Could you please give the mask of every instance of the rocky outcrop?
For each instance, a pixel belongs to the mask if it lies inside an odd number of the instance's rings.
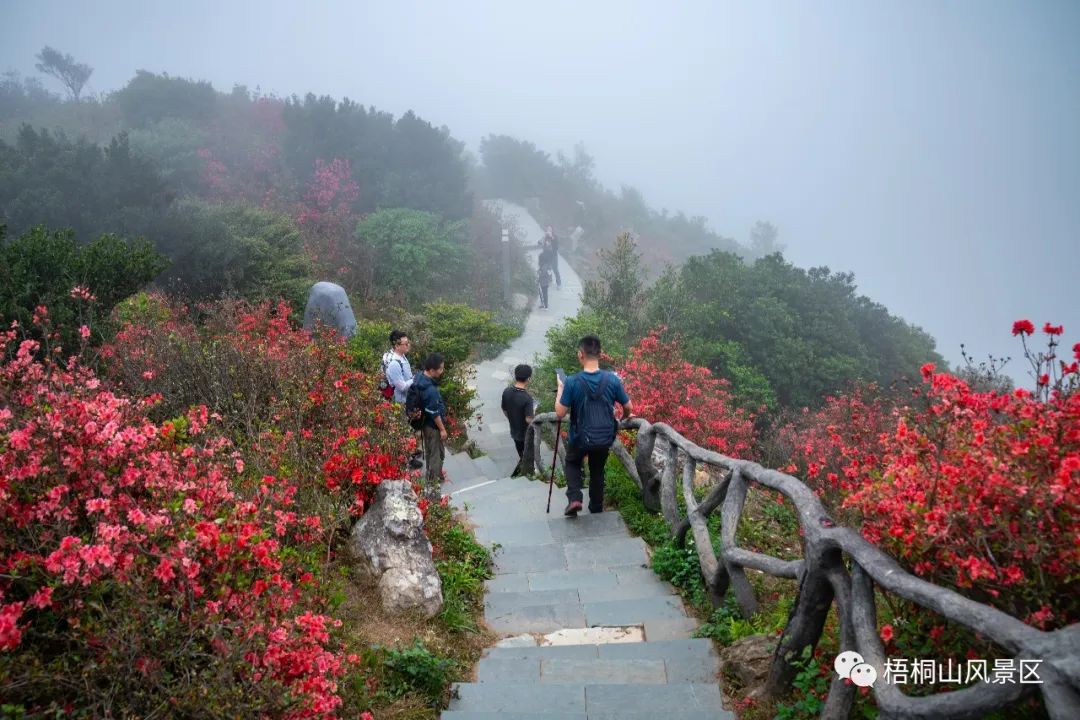
[[[388,611],[419,611],[426,617],[434,617],[442,608],[441,581],[432,558],[432,547],[423,531],[423,519],[417,503],[417,497],[408,481],[387,481],[379,485],[376,501],[354,526],[349,545],[359,571],[377,582],[383,606]]]

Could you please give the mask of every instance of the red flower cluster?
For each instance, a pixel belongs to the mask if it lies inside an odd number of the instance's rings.
[[[206,436],[207,411],[199,407],[175,422],[158,425],[143,419],[145,406],[104,390],[93,373],[76,366],[67,369],[35,362],[36,343],[26,340],[0,371],[0,433],[6,449],[0,457],[0,649],[10,653],[28,652],[47,664],[51,652],[82,646],[78,654],[106,666],[128,652],[149,685],[166,682],[150,623],[175,618],[173,640],[204,645],[216,664],[230,666],[256,694],[259,686],[278,686],[281,697],[291,693],[298,701],[285,715],[289,717],[327,717],[341,703],[336,682],[347,666],[324,629],[338,622],[307,610],[297,614],[311,578],[284,546],[301,544],[302,520],[292,508],[296,488],[267,478],[254,492],[237,495],[236,461],[226,440]],[[48,643],[57,620],[66,624],[66,648]],[[4,351],[15,340],[13,331],[3,336]],[[66,692],[62,684],[50,689],[58,697]]]
[[[311,557],[324,559],[348,513],[361,513],[381,480],[401,477],[409,442],[404,424],[377,395],[373,379],[348,370],[340,345],[290,327],[287,305],[209,307],[205,324],[196,328],[180,309],[153,298],[141,321],[128,323],[105,351],[118,381],[144,402],[107,390],[101,379],[72,360],[68,366],[35,360],[36,344],[26,341],[14,353],[15,332],[4,333],[0,349],[13,358],[0,367],[0,675],[0,692],[31,709],[67,702],[98,715],[119,697],[171,703],[178,715],[200,701],[193,687],[207,687],[216,698],[232,698],[243,711],[290,718],[333,717],[343,702],[337,685],[352,664],[334,636],[339,621],[324,613],[328,603],[314,575]],[[165,420],[149,420],[171,405]],[[48,676],[33,670],[48,665]]]
[[[682,360],[677,342],[664,343],[660,338],[663,328],[652,331],[630,350],[629,359],[618,370],[637,414],[656,422],[666,422],[688,439],[702,447],[734,457],[747,457],[753,444],[753,417],[744,410],[735,408],[728,381],[712,375],[708,369],[695,366]]]
[[[829,400],[822,410],[787,428],[793,461],[787,471],[800,471],[820,495],[834,491],[833,503],[862,519],[864,536],[885,548],[926,579],[954,586],[1043,628],[1080,620],[1080,601],[1076,592],[1076,569],[1080,564],[1080,400],[1075,363],[1055,368],[1054,345],[1063,328],[1046,323],[1051,345],[1048,353],[1027,354],[1035,371],[1035,392],[1019,388],[1011,393],[977,392],[956,376],[924,366],[925,391],[914,405],[890,410],[884,401],[867,401],[865,390]],[[1018,321],[1013,334],[1029,335],[1035,331],[1031,322]]]

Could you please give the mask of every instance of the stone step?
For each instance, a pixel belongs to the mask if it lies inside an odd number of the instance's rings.
[[[457,487],[452,488],[453,494],[470,495],[475,498],[486,498],[509,493],[517,493],[523,496],[538,497],[542,496],[546,498],[546,488],[542,488],[537,484],[518,478],[481,476],[467,482],[453,484]],[[467,488],[472,488],[465,492],[460,492]]]
[[[461,485],[475,478],[483,476],[483,473],[477,471],[477,469],[466,453],[448,454],[444,457],[443,468],[448,479],[453,483]]]
[[[664,660],[644,659],[589,659],[555,658],[542,660],[534,659],[514,659],[484,658],[478,664],[477,681],[481,683],[494,682],[571,684],[587,678],[590,684],[666,684],[668,679]]]
[[[588,716],[584,713],[535,713],[501,712],[450,711],[449,711],[443,711],[439,717],[445,720],[588,720]]]
[[[491,595],[534,593],[555,590],[575,590],[579,602],[590,603],[670,596],[675,594],[674,587],[653,577],[638,579],[620,583],[618,574],[610,570],[560,570],[549,572],[504,574],[487,581],[487,590]]]
[[[480,471],[480,474],[491,478],[499,477],[503,475],[494,461],[489,457],[485,456],[481,456],[471,460],[475,468]]]
[[[573,542],[607,536],[626,536],[630,533],[618,512],[607,512],[595,514],[586,513],[573,518],[564,517],[563,513],[565,498],[552,497],[552,513],[544,513],[546,506],[546,494],[544,498],[543,506],[538,508],[529,505],[529,511],[538,510],[543,517],[527,520],[515,517],[500,518],[497,514],[493,518],[497,522],[485,522],[483,529],[484,533],[494,536],[502,535],[508,538],[519,535],[542,531],[541,526],[546,525],[552,540]],[[501,540],[505,544],[511,544]]]
[[[563,714],[584,713],[587,718],[622,719],[634,713],[640,717],[672,717],[675,712],[711,713],[713,718],[734,718],[732,714],[725,712],[717,683],[655,684],[644,685],[626,684],[580,684],[489,682],[485,683],[455,684],[449,710],[497,713],[518,712],[535,709],[538,714]]]
[[[500,659],[532,659],[539,660],[562,658],[622,659],[626,658],[707,661],[717,662],[717,657],[711,640],[703,638],[694,639],[637,643],[624,643],[507,647],[493,647],[485,651],[484,657]]]
[[[583,602],[577,589],[542,591],[489,593],[485,601],[485,621],[492,631],[506,635],[529,633],[547,633],[566,628],[626,626],[644,626],[647,638],[650,625],[655,628],[657,623],[686,627],[690,632],[698,626],[688,619],[679,598],[673,595],[631,598],[593,602]]]
[[[649,713],[622,713],[618,714],[602,713],[544,713],[445,711],[439,715],[444,720],[655,720],[658,715]],[[703,711],[678,712],[680,711],[662,713],[664,720],[726,720],[734,718],[734,715],[726,711],[717,712]]]

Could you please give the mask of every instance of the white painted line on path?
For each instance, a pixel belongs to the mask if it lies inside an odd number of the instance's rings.
[[[484,482],[473,485],[450,493],[450,497],[452,497],[468,491],[498,482],[495,480],[490,480]]]

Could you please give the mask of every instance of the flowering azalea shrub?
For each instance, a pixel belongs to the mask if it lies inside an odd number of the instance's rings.
[[[405,461],[416,443],[396,406],[384,403],[377,389],[377,376],[350,369],[345,347],[330,334],[316,337],[291,325],[289,305],[224,301],[196,308],[203,320],[196,326],[185,308],[158,297],[149,300],[155,308],[128,319],[106,351],[113,377],[137,396],[160,395],[156,416],[169,418],[198,403],[221,416],[223,429],[243,451],[251,473],[285,475],[298,486],[297,502],[310,514],[324,518],[328,542],[370,503],[380,480],[406,478]]]
[[[325,614],[311,567],[321,520],[297,511],[296,485],[280,477],[250,475],[230,442],[207,431],[213,416],[201,405],[167,422],[153,422],[145,416],[158,398],[136,401],[108,390],[94,373],[78,364],[35,361],[36,341],[26,340],[0,369],[0,695],[8,705],[32,715],[67,713],[90,717],[217,716],[332,717],[343,701],[337,687],[355,659],[346,656],[334,633],[339,622]],[[12,330],[0,336],[5,353],[16,339]]]
[[[1024,339],[1026,355],[1032,363],[1035,389],[976,392],[960,378],[929,365],[923,367],[924,388],[919,403],[889,411],[860,394],[832,399],[815,417],[823,424],[792,431],[794,458],[789,470],[803,468],[807,481],[821,492],[837,492],[840,506],[862,517],[862,533],[928,581],[961,589],[968,596],[989,603],[1041,628],[1057,627],[1080,620],[1077,568],[1080,564],[1080,393],[1076,393],[1080,363],[1080,343],[1067,362],[1057,357],[1058,340],[1064,329],[1047,323],[1042,330],[1049,338],[1048,352],[1032,353],[1025,340],[1036,331],[1030,321],[1018,321],[1013,332]]]
[[[677,342],[660,341],[661,330],[654,330],[630,349],[629,358],[617,370],[632,401],[636,414],[655,422],[666,422],[688,439],[702,447],[734,457],[748,457],[753,445],[753,417],[744,410],[735,408],[728,381],[713,375],[708,369],[695,366],[682,360]]]
[[[802,478],[831,511],[842,513],[846,521],[862,522],[856,513],[843,511],[842,502],[865,478],[879,472],[883,453],[882,438],[896,422],[892,412],[895,401],[883,394],[877,386],[855,386],[847,393],[826,398],[824,405],[813,412],[806,408],[778,426],[773,433],[769,453],[777,466]]]

